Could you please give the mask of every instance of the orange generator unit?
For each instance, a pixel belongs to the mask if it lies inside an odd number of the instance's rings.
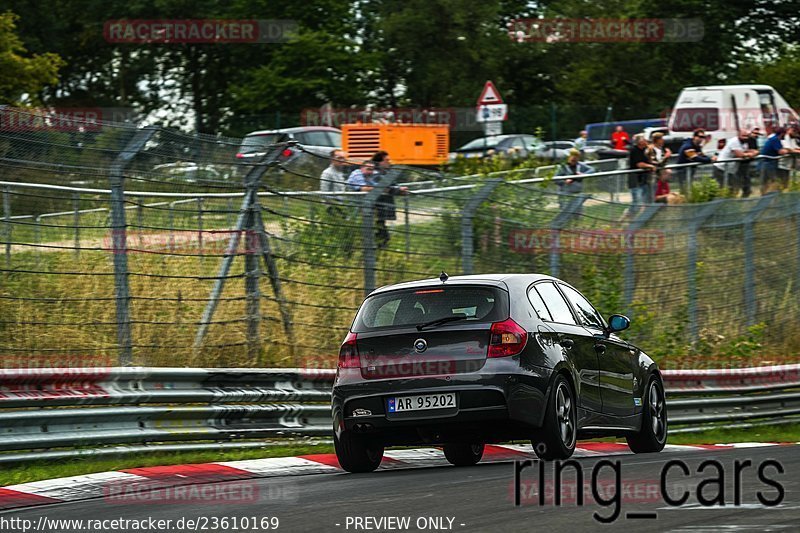
[[[435,166],[448,162],[449,144],[449,126],[440,124],[359,123],[342,125],[343,148],[347,153],[349,159],[369,159],[375,152],[383,150],[388,153],[393,163],[398,164],[426,166]]]

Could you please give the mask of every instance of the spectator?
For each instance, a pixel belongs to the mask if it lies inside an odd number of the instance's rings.
[[[631,191],[632,197],[632,205],[638,205],[650,202],[651,194],[650,189],[651,177],[657,167],[650,159],[647,154],[648,142],[643,134],[637,134],[634,138],[634,144],[629,156],[629,170],[639,169],[643,172],[632,172],[628,174],[628,186]]]
[[[672,174],[672,170],[665,168],[659,172],[657,181],[654,201],[657,203],[674,204],[684,203],[683,197],[678,193],[671,192],[669,184],[669,180]]]
[[[563,176],[576,176],[561,180],[556,181],[559,188],[559,194],[577,194],[583,191],[582,175],[594,173],[595,169],[580,161],[582,155],[576,148],[569,151],[566,162],[560,166],[555,175],[556,177]],[[559,202],[562,207],[565,199],[559,197]]]
[[[671,150],[665,146],[664,133],[660,132],[654,132],[651,137],[651,143],[648,148],[648,155],[653,163],[657,166],[661,167],[665,166],[672,155]]]
[[[348,165],[346,159],[346,153],[342,150],[337,149],[330,152],[330,164],[322,173],[320,179],[320,191],[325,192],[336,193],[345,191],[347,186],[347,177],[346,170]]]
[[[792,170],[796,168],[797,164],[797,154],[800,154],[800,143],[798,143],[798,136],[800,136],[800,128],[795,124],[790,124],[787,128],[786,132],[782,141],[782,146],[791,157],[785,157],[779,160],[778,165],[778,176],[781,182],[782,188],[787,188],[789,184],[789,180]]]
[[[783,148],[783,139],[787,130],[781,127],[776,127],[766,141],[761,149],[760,154],[763,158],[759,160],[759,169],[761,176],[761,194],[763,195],[768,192],[778,173],[778,162],[777,157],[788,153],[787,149]]]
[[[686,140],[680,147],[678,155],[678,164],[696,163],[711,163],[717,159],[706,155],[702,152],[703,145],[708,142],[704,129],[695,129],[691,138]],[[684,167],[679,169],[677,174],[680,185],[682,189],[686,187],[687,176],[693,175],[694,171],[693,167]]]
[[[588,132],[585,130],[581,130],[578,137],[573,141],[576,149],[582,151],[586,146],[588,136]]]
[[[729,189],[734,196],[738,193],[738,189],[742,188],[742,197],[749,197],[751,190],[750,178],[747,169],[750,161],[729,161],[733,159],[751,159],[758,154],[758,150],[749,148],[749,139],[750,135],[746,129],[740,129],[737,136],[726,140],[725,146],[718,156],[721,161],[714,164],[714,175],[720,185]],[[744,173],[741,172],[744,167]]]
[[[630,136],[624,129],[622,125],[617,125],[615,131],[611,136],[612,146],[615,150],[626,150],[631,141]]]
[[[391,162],[387,152],[379,151],[367,162],[362,165],[360,169],[353,171],[347,181],[348,187],[352,190],[368,192],[379,186],[391,166]],[[386,226],[386,220],[396,220],[396,213],[393,195],[408,194],[408,187],[385,186],[385,192],[376,199],[376,243],[379,248],[385,248],[389,241],[390,235]]]

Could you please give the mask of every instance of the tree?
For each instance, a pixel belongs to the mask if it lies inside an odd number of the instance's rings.
[[[25,104],[39,104],[39,92],[47,85],[52,85],[58,82],[58,70],[64,63],[57,54],[49,53],[27,57],[27,51],[21,39],[16,33],[16,21],[18,17],[10,11],[0,15],[0,104],[20,105]]]

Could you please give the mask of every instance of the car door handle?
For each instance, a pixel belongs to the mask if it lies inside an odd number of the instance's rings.
[[[603,355],[605,353],[606,349],[606,345],[601,343],[599,343],[594,345],[594,348],[599,355]]]
[[[573,340],[569,338],[564,338],[560,339],[559,344],[565,349],[572,349],[574,346],[574,340]]]

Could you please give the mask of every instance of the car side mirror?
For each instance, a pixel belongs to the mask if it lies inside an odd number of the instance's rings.
[[[618,314],[614,314],[609,317],[608,323],[608,327],[606,329],[606,336],[612,333],[625,330],[629,328],[631,323],[629,318],[623,315]]]

